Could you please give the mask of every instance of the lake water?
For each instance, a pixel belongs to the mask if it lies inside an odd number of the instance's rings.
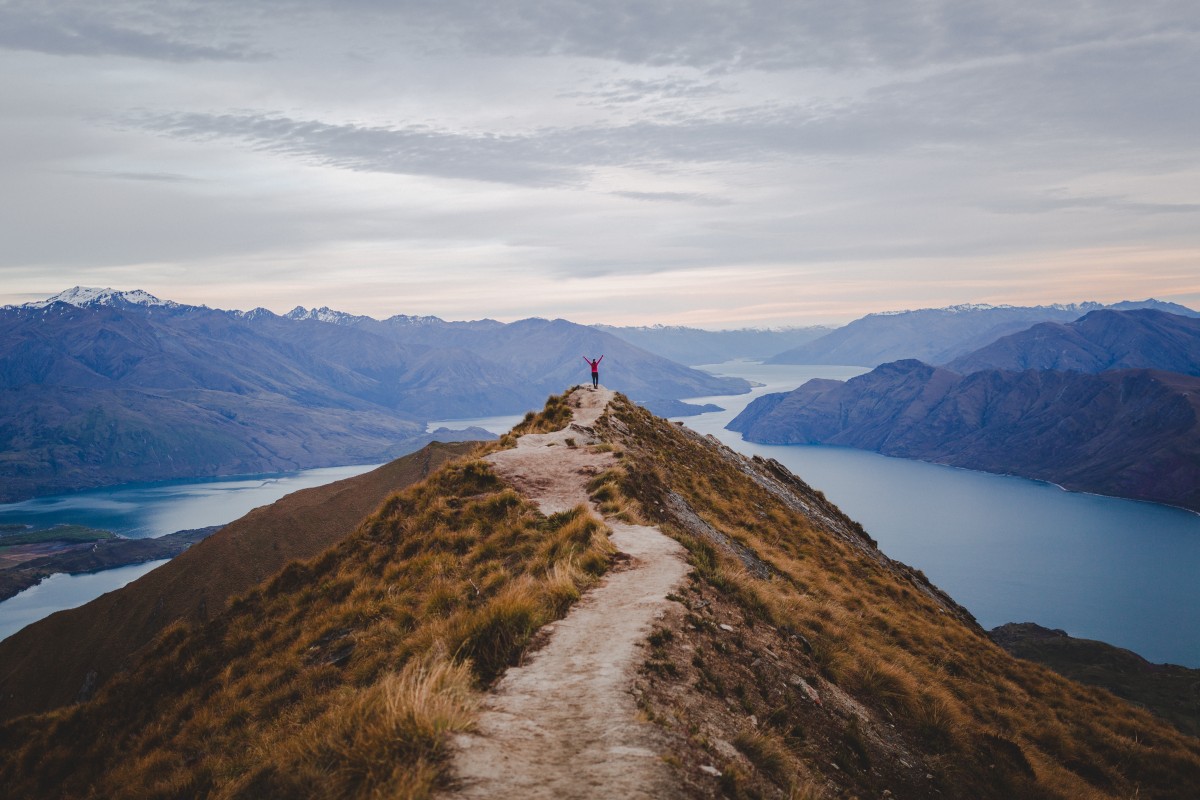
[[[96,573],[75,575],[55,574],[0,604],[0,639],[6,638],[24,627],[57,611],[80,606],[101,595],[122,587],[168,561],[164,559],[102,571]]]
[[[176,531],[226,524],[257,507],[271,503],[289,493],[361,474],[378,465],[357,465],[283,473],[122,485],[0,505],[0,523],[22,524],[44,529],[59,524],[76,524],[113,531],[128,538],[156,537]],[[57,610],[76,607],[134,580],[165,561],[156,561],[80,575],[57,574],[0,603],[0,640]]]
[[[776,458],[865,526],[886,554],[919,568],[965,607],[987,628],[1008,622],[1032,621],[1083,638],[1097,639],[1133,650],[1152,661],[1200,667],[1200,515],[1156,504],[1065,491],[1051,484],[894,458],[851,448],[763,445],[746,442],[723,427],[754,398],[766,392],[789,390],[814,377],[845,379],[866,371],[858,367],[768,366],[748,361],[700,367],[716,374],[740,376],[766,385],[744,396],[696,398],[727,410],[680,419],[696,431],[711,434],[740,453]]]
[[[260,506],[269,504],[294,491],[322,485],[366,472],[378,464],[313,469],[295,472],[129,484],[39,498],[13,504],[0,504],[0,523],[29,524],[41,529],[60,524],[78,524],[111,531],[128,538],[156,537],[177,531],[225,524]]]

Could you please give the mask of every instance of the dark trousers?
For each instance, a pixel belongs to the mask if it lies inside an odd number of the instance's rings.
[[[592,378],[593,388],[598,388],[598,372],[592,372]]]

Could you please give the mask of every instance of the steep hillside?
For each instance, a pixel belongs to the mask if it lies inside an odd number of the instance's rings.
[[[653,355],[608,334],[561,320],[526,320],[506,325],[498,322],[448,323],[432,318],[397,317],[381,321],[324,310],[279,316],[265,310],[229,312],[162,301],[145,293],[75,288],[45,302],[0,309],[0,502],[120,482],[270,471],[380,461],[423,447],[424,421],[519,413],[538,406],[549,392],[588,378],[581,356],[605,353],[604,379],[644,401],[749,391],[746,381],[712,376]]]
[[[1122,370],[1095,375],[1054,371],[1007,372],[988,369],[965,376],[916,361],[899,361],[848,381],[813,380],[788,394],[759,397],[728,425],[752,441],[779,444],[829,444],[856,447],[890,455],[1051,481],[1073,489],[1174,504],[1200,511],[1200,378],[1150,370]]]
[[[691,365],[712,364],[737,359],[749,359],[762,360],[814,340],[830,332],[829,326],[815,326],[777,329],[760,329],[750,328],[712,331],[681,326],[626,326],[592,325],[597,329],[610,333],[643,349],[677,362]]]
[[[768,359],[767,363],[788,364],[835,364],[873,366],[901,359],[915,359],[934,364],[942,364],[983,347],[1001,337],[1022,331],[1042,322],[1067,323],[1104,306],[1097,303],[1027,307],[969,305],[868,315],[811,342]],[[1160,308],[1170,313],[1196,313],[1175,304],[1147,300],[1116,304],[1123,310],[1135,308]]]
[[[364,474],[291,494],[270,505],[258,508],[124,588],[102,596],[81,607],[53,614],[0,642],[0,719],[52,709],[88,696],[129,664],[132,656],[163,629],[179,620],[201,622],[220,613],[229,598],[243,593],[275,574],[291,560],[314,556],[345,537],[390,494],[424,478],[447,461],[465,455],[479,446],[476,441],[451,444],[437,443]]]
[[[610,416],[608,434],[625,449],[623,487],[647,517],[678,537],[691,550],[695,576],[649,644],[636,688],[646,714],[676,737],[679,773],[691,796],[984,798],[1189,797],[1200,774],[1200,744],[1100,690],[1084,688],[1029,663],[1012,659],[988,639],[971,618],[918,573],[882,555],[862,529],[776,462],[746,458],[688,431],[624,406]],[[703,766],[715,765],[721,776],[707,779]]]
[[[693,574],[669,596],[644,599],[668,610],[644,642],[637,672],[621,671],[640,709],[567,708],[565,728],[551,728],[546,747],[572,752],[571,722],[610,715],[622,738],[545,768],[580,776],[574,790],[592,796],[625,796],[610,783],[586,783],[593,763],[634,757],[668,779],[652,789],[655,797],[1188,798],[1200,780],[1200,742],[1103,691],[1084,687],[1004,653],[958,606],[915,571],[881,555],[867,535],[816,492],[774,462],[752,461],[617,398],[594,423],[539,440],[536,446],[551,457],[606,455],[615,466],[591,477],[592,506],[614,525],[656,526],[684,544]],[[487,720],[509,695],[487,691],[531,643],[561,656],[583,612],[550,627],[582,594],[585,612],[598,575],[640,567],[612,553],[600,521],[582,506],[546,517],[521,492],[541,490],[538,470],[502,470],[496,460],[453,463],[388,501],[347,538],[314,560],[294,564],[205,623],[177,624],[163,633],[133,671],[117,677],[85,704],[0,725],[0,780],[12,797],[427,797],[436,790],[471,797],[472,784],[457,783],[464,754],[449,738]],[[566,426],[579,397],[558,397],[505,440]],[[627,729],[661,750],[628,745]],[[515,717],[514,726],[545,722]]]
[[[1094,373],[1110,370],[1150,368],[1200,377],[1200,318],[1176,315],[1153,309],[1118,311],[1105,309],[1091,312],[1078,320],[1067,324],[1043,323],[1021,332],[1004,337],[980,349],[950,362],[948,368],[963,374],[988,369],[1019,371],[1030,369],[1066,370]]]

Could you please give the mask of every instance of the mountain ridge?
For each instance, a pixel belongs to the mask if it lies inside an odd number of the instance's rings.
[[[1054,369],[1093,373],[1117,369],[1151,368],[1200,377],[1200,318],[1177,315],[1154,309],[1121,310],[1103,309],[1093,311],[1070,323],[1040,323],[1027,330],[1001,338],[982,348],[948,363],[947,368],[964,374],[984,369],[1003,369],[1013,371],[1029,369]]]
[[[888,363],[850,381],[811,381],[793,391],[756,399],[727,426],[753,441],[774,444],[824,444],[850,446],[895,456],[1044,480],[1072,489],[1165,503],[1200,511],[1200,378],[1147,369],[1112,371],[1095,375],[1045,370],[1014,372],[983,370],[966,375],[911,360]]]
[[[298,313],[294,320],[263,310],[241,313],[161,301],[146,293],[75,288],[46,303],[0,309],[0,502],[127,481],[259,472],[382,461],[425,444],[425,420],[521,413],[538,405],[549,390],[587,377],[580,355],[606,353],[605,380],[644,402],[749,390],[746,381],[712,376],[657,357],[610,335],[562,320],[524,320],[508,324],[487,320],[461,324],[399,316],[384,320],[319,313],[333,322]]]
[[[1107,307],[1098,303],[1087,302],[1044,306],[1025,306],[970,304],[933,309],[921,309],[869,314],[808,343],[768,358],[766,364],[824,364],[855,365],[871,367],[898,360],[915,359],[934,364],[944,364],[987,345],[1003,336],[1017,333],[1041,322],[1070,322],[1091,311]],[[1112,306],[1125,310],[1137,307],[1148,307],[1194,316],[1200,313],[1179,305],[1150,299],[1145,301],[1123,301]]]

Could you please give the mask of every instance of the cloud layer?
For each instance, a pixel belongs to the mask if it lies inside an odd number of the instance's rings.
[[[0,190],[0,302],[14,302],[77,283],[140,287],[174,299],[226,306],[324,304],[327,296],[361,314],[430,313],[453,317],[548,315],[598,321],[673,322],[719,325],[827,321],[887,308],[972,301],[1013,302],[1138,299],[1149,294],[1200,304],[1200,202],[1196,131],[1200,126],[1200,19],[1187,2],[952,3],[948,2],[703,2],[451,0],[442,3],[299,0],[114,3],[9,3],[0,10],[0,166],[7,178]]]

